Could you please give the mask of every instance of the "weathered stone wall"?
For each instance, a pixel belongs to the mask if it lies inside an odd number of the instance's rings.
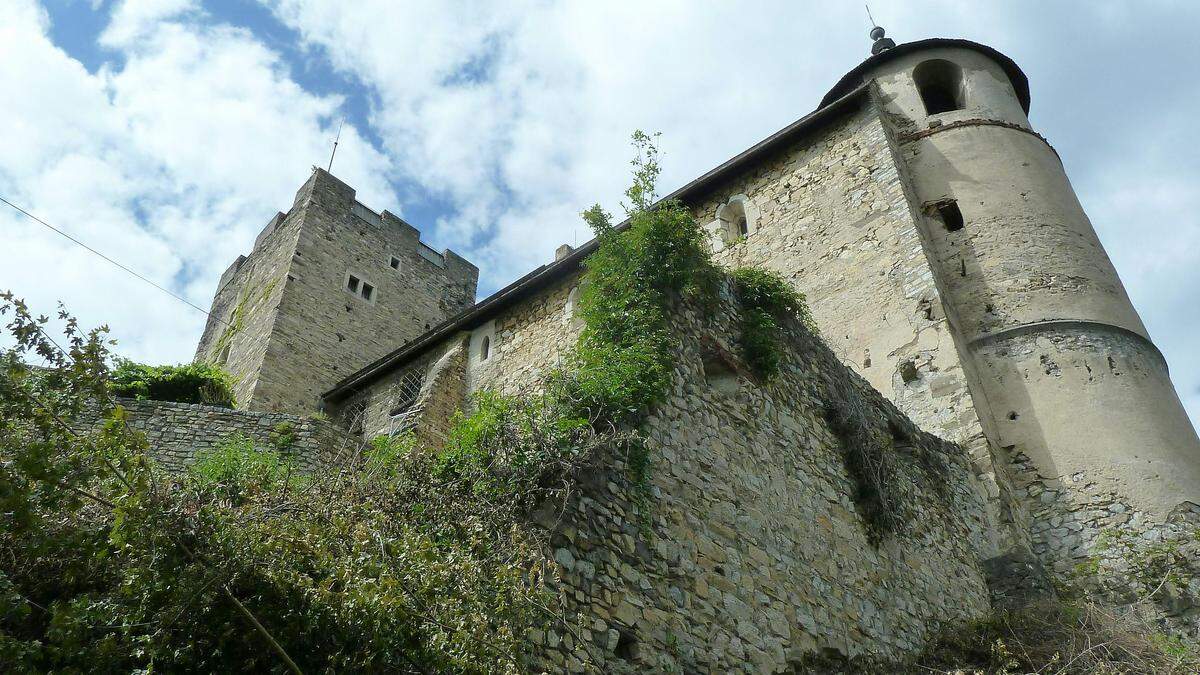
[[[797,331],[790,335],[781,375],[767,385],[741,374],[745,365],[718,373],[706,357],[715,349],[739,359],[735,310],[728,304],[711,319],[692,309],[678,315],[675,328],[681,345],[672,394],[643,427],[650,439],[649,493],[634,484],[621,456],[605,457],[581,479],[580,491],[562,510],[548,507],[539,519],[551,530],[569,622],[537,636],[551,672],[579,671],[589,659],[600,672],[781,672],[810,652],[894,655],[917,648],[940,623],[978,618],[990,609],[981,563],[987,523],[967,457],[959,448],[923,434],[916,440],[946,459],[944,471],[933,475],[901,450],[893,478],[912,488],[905,498],[912,511],[901,532],[872,545],[863,518],[849,496],[854,490],[839,438],[826,422],[823,391],[832,379],[853,377],[820,342]],[[873,422],[885,425],[901,416],[884,398],[862,385]],[[648,495],[648,514],[635,506],[640,494]]]
[[[467,365],[467,392],[490,389],[509,394],[526,392],[535,387],[555,368],[559,366],[577,341],[583,326],[574,309],[568,309],[568,298],[579,283],[579,275],[575,274],[558,281],[512,307],[487,325],[475,331],[471,341],[472,346]],[[481,358],[479,336],[485,333],[489,336],[489,355],[487,359]]]
[[[247,257],[239,256],[222,277],[221,284],[211,306],[207,323],[196,351],[195,360],[218,365],[233,376],[235,397],[241,407],[254,406],[254,394],[275,323],[276,313],[284,288],[303,218],[303,209],[294,205],[285,217],[276,216],[256,243],[254,251]]]
[[[197,351],[197,358],[222,363],[239,379],[237,390],[240,405],[255,409],[305,413],[317,410],[318,396],[338,381],[472,304],[479,270],[452,252],[437,253],[421,242],[419,231],[390,213],[375,214],[355,201],[355,190],[324,171],[316,168],[285,218],[271,220],[253,251],[214,300],[213,316]],[[347,276],[351,274],[375,288],[369,300],[347,289]],[[227,359],[221,358],[224,344],[231,345]],[[247,308],[235,315],[238,305]]]
[[[288,425],[295,440],[284,449],[287,455],[295,460],[301,468],[308,470],[316,469],[346,450],[357,446],[358,440],[345,433],[339,426],[328,421],[283,413],[268,413],[172,402],[120,399],[119,403],[129,412],[130,424],[146,436],[152,458],[169,469],[180,470],[191,464],[200,456],[238,435],[249,437],[258,448],[269,448],[278,446],[278,425]]]
[[[709,198],[694,205],[694,216],[714,232],[715,262],[728,267],[751,266],[775,270],[791,280],[795,288],[805,294],[822,334],[843,363],[855,370],[925,430],[967,447],[993,499],[1001,496],[993,478],[990,454],[942,304],[887,133],[874,106],[866,106],[822,132],[800,142],[715,186]],[[744,200],[750,234],[726,243],[718,218],[718,210],[732,199]],[[994,502],[998,519],[1010,519],[1003,504]],[[1007,546],[998,540],[995,552]]]

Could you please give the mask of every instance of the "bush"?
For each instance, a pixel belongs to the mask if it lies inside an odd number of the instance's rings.
[[[778,373],[782,349],[782,322],[797,321],[815,335],[819,332],[803,295],[777,273],[757,268],[738,268],[731,273],[735,291],[743,306],[741,337],[744,356],[748,364],[755,373],[765,379],[771,379]]]
[[[669,389],[674,360],[674,346],[670,338],[669,311],[673,302],[681,296],[715,299],[720,276],[707,254],[703,232],[686,207],[674,200],[654,205],[654,187],[659,171],[657,152],[651,138],[637,131],[633,136],[636,149],[634,185],[625,193],[630,200],[628,226],[620,231],[612,225],[610,216],[597,205],[582,214],[595,233],[600,246],[586,261],[579,310],[585,326],[568,372],[558,373],[557,394],[571,403],[578,415],[599,422],[635,425],[652,405],[661,401]]]
[[[110,387],[113,394],[130,398],[202,404],[232,408],[235,404],[231,377],[217,367],[201,363],[179,365],[152,366],[118,358],[116,368],[111,372]]]

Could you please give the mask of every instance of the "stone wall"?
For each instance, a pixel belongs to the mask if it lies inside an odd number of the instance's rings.
[[[339,426],[328,421],[283,413],[269,413],[239,410],[194,404],[126,399],[120,399],[119,403],[128,411],[131,425],[146,435],[152,459],[172,470],[180,470],[194,462],[197,458],[239,434],[250,438],[258,448],[276,447],[279,425],[288,424],[295,439],[285,450],[305,470],[316,469],[346,449],[357,447],[358,440],[345,433]]]
[[[873,545],[862,516],[850,496],[855,489],[844,462],[842,443],[826,421],[823,389],[835,378],[855,378],[822,343],[793,327],[781,375],[767,385],[744,375],[744,363],[728,371],[715,371],[708,356],[715,349],[739,359],[735,311],[727,304],[711,318],[692,310],[679,314],[675,328],[680,344],[672,394],[643,427],[651,442],[650,492],[634,484],[621,456],[604,457],[582,477],[579,492],[561,509],[548,507],[539,519],[549,528],[570,621],[536,636],[551,672],[580,671],[589,660],[600,672],[781,672],[811,652],[894,655],[918,648],[939,624],[982,617],[990,608],[981,560],[988,526],[966,454],[957,447],[916,431],[891,404],[857,380],[875,423],[911,428],[915,441],[946,459],[944,470],[934,475],[900,450],[893,478],[912,488],[902,508],[911,509],[902,530]],[[649,494],[646,512],[637,506],[638,494]]]
[[[776,270],[806,296],[822,335],[843,363],[856,371],[925,430],[969,448],[977,471],[992,496],[997,520],[1012,520],[995,484],[989,448],[968,387],[968,382],[922,242],[889,137],[876,109],[869,104],[819,134],[795,144],[720,183],[692,208],[696,218],[714,232],[714,261],[726,267],[750,266]],[[749,219],[749,235],[726,242],[717,220],[719,210],[733,198],[743,200]],[[1007,533],[999,533],[993,553],[1008,547]]]

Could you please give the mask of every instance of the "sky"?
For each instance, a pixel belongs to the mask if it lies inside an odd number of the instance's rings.
[[[386,0],[0,0],[0,195],[206,309],[220,275],[277,211],[285,211],[314,165],[327,165],[333,137],[344,120],[333,172],[355,188],[360,202],[404,216],[434,248],[452,248],[481,267],[480,299],[552,257],[556,246],[590,238],[577,213],[596,201],[615,212],[629,173],[629,134],[635,129],[661,132],[665,194],[812,110],[834,82],[868,55],[870,26],[861,3],[784,0],[409,2]],[[1198,2],[917,1],[873,0],[872,13],[897,41],[957,36],[993,46],[1016,60],[1032,82],[1031,124],[1059,150],[1075,189],[1158,347],[1195,424],[1200,417],[1200,156]],[[0,205],[0,283],[48,314],[61,302],[86,325],[108,324],[125,357],[156,363],[190,361],[205,316]]]

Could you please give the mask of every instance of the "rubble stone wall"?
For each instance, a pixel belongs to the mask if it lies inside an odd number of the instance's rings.
[[[914,512],[904,529],[873,544],[851,495],[855,489],[844,462],[842,444],[825,419],[824,380],[853,376],[816,338],[793,332],[780,377],[767,384],[735,371],[715,372],[705,356],[715,348],[738,359],[736,314],[728,304],[712,318],[692,309],[679,315],[675,324],[680,346],[673,393],[643,427],[650,440],[649,489],[636,485],[620,454],[599,460],[600,468],[583,476],[579,492],[562,510],[549,507],[539,518],[549,530],[571,622],[536,636],[551,672],[576,671],[589,659],[603,672],[782,672],[809,653],[831,650],[845,654],[893,655],[917,649],[940,624],[981,617],[990,609],[981,560],[987,522],[966,454],[958,447],[923,434],[920,439],[947,457],[946,474],[931,477],[909,457],[899,457],[896,479],[917,487],[907,497]],[[880,423],[898,413],[882,396],[862,386],[874,419]],[[945,487],[945,494],[929,489],[933,479]],[[640,493],[648,506],[638,507]]]
[[[182,470],[202,455],[238,435],[249,437],[257,447],[266,448],[275,447],[280,425],[286,425],[294,439],[285,449],[286,454],[307,470],[315,469],[344,450],[355,447],[359,440],[348,435],[337,425],[325,420],[283,413],[268,413],[173,402],[121,399],[120,404],[129,412],[131,424],[146,436],[152,458],[170,470]]]
[[[889,136],[874,106],[867,105],[827,128],[730,177],[693,207],[695,217],[713,232],[715,261],[726,267],[752,266],[778,271],[805,295],[824,338],[844,364],[862,376],[924,430],[967,447],[992,501],[997,521],[1012,520],[994,477],[991,455],[934,277],[929,265]],[[728,241],[717,221],[720,209],[732,199],[743,199],[749,219],[749,235]],[[994,554],[1010,546],[1006,529],[998,532]]]

